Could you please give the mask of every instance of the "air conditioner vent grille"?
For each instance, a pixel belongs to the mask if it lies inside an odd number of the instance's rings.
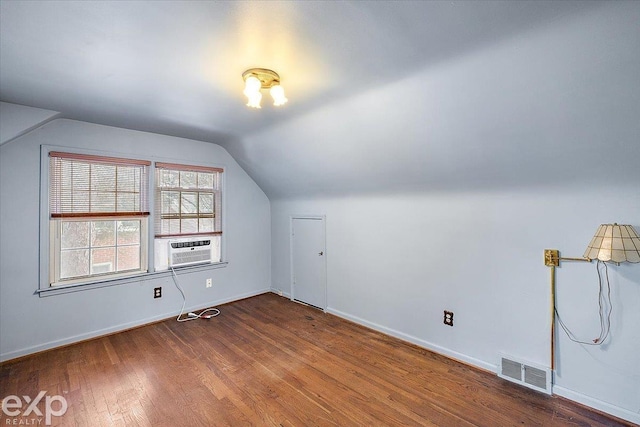
[[[173,241],[169,242],[169,266],[174,267],[192,265],[211,262],[211,240],[205,240],[191,239],[189,240]]]

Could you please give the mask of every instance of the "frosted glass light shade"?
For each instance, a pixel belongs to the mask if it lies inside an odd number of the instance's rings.
[[[253,76],[248,76],[245,81],[245,85],[244,94],[248,96],[251,94],[255,93],[260,91],[261,87],[261,82],[258,78]]]
[[[285,104],[288,100],[285,96],[284,94],[284,90],[281,85],[276,85],[272,87],[271,86],[270,93],[274,101],[274,105],[276,106],[280,106]]]
[[[632,225],[619,225],[615,223],[613,224],[604,224],[600,225],[583,256],[589,259],[597,259],[601,261],[610,261],[619,263],[623,262],[640,263],[640,237]]]
[[[244,93],[247,95],[248,99],[248,103],[246,104],[248,107],[257,108],[261,108],[261,107],[260,103],[262,98],[262,94],[258,91],[257,91],[253,93]]]

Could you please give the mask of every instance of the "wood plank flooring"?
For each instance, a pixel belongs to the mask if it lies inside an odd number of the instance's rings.
[[[490,373],[484,372],[317,310],[270,293],[221,306],[221,316],[212,319],[178,323],[173,319],[112,335],[45,352],[3,364],[0,368],[0,397],[14,395],[35,397],[40,390],[64,396],[68,403],[68,411],[62,416],[52,418],[52,425],[79,426],[397,426],[606,426],[631,425],[560,398],[550,397],[507,382]],[[2,413],[0,425],[10,425],[22,417],[9,417]],[[38,406],[44,415],[44,400]]]

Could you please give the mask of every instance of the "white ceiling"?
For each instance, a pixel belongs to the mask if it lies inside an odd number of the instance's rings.
[[[475,186],[513,180],[537,183],[573,174],[551,170],[530,169],[531,161],[546,162],[553,149],[565,160],[571,157],[578,139],[595,153],[580,163],[589,168],[607,145],[600,137],[593,139],[593,132],[607,134],[607,124],[616,124],[619,145],[640,154],[626,143],[637,136],[639,50],[639,2],[606,3],[557,1],[336,2],[101,1],[0,1],[0,100],[55,111],[69,118],[214,142],[227,148],[271,197],[380,188]],[[261,111],[244,107],[242,71],[255,66],[277,70],[290,102],[279,109],[263,101]],[[623,96],[620,114],[594,127],[593,119],[617,106]],[[391,178],[378,179],[371,169],[390,165]],[[637,171],[627,170],[624,177],[638,178]],[[584,107],[593,103],[603,104],[594,111]],[[635,82],[637,88],[620,89]],[[513,177],[522,170],[524,178]]]

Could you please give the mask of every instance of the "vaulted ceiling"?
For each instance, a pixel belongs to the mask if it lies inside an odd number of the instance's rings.
[[[0,100],[61,112],[63,117],[202,140],[223,145],[271,197],[414,189],[448,190],[507,186],[544,185],[561,180],[592,182],[608,179],[639,182],[640,90],[640,2],[559,2],[519,1],[332,2],[104,1],[4,1],[0,2]],[[261,111],[244,106],[242,71],[255,66],[277,70],[291,102],[279,109],[264,101]]]

